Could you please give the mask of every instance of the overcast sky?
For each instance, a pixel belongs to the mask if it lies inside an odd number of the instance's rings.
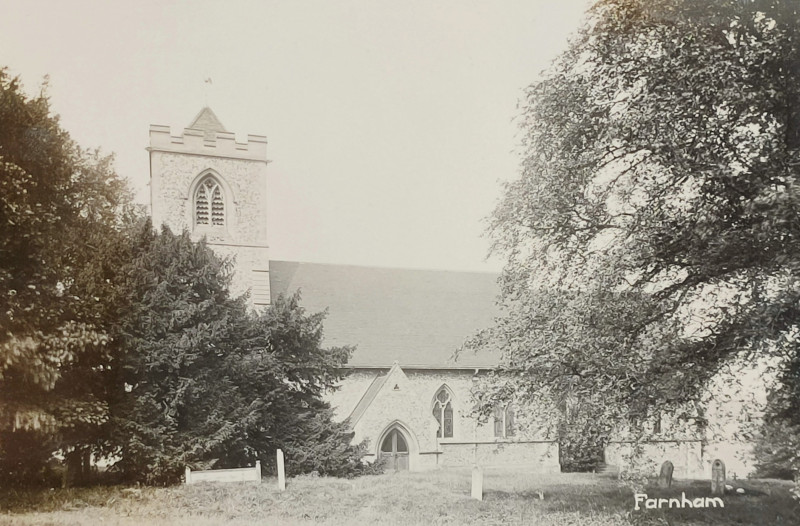
[[[499,270],[501,260],[484,261],[490,241],[483,234],[485,222],[500,195],[500,182],[517,176],[519,134],[514,120],[522,92],[563,48],[580,23],[588,0],[468,1],[294,1],[266,2],[137,1],[119,2],[0,0],[0,64],[21,76],[28,93],[36,92],[44,75],[49,74],[52,107],[79,144],[116,154],[118,172],[130,180],[139,200],[146,203],[149,169],[147,152],[149,124],[165,124],[177,131],[186,126],[203,106],[209,104],[229,131],[268,136],[270,200],[268,214],[271,258],[314,262],[462,270]]]

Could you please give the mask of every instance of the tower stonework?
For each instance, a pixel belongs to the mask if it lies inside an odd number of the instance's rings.
[[[250,291],[250,306],[257,309],[270,303],[269,258],[267,240],[266,200],[267,196],[266,157],[267,141],[265,136],[248,135],[245,143],[236,142],[235,134],[227,131],[210,108],[205,107],[181,134],[173,135],[169,126],[151,125],[149,133],[151,212],[154,226],[166,225],[176,234],[187,229],[195,241],[205,237],[209,246],[220,256],[233,258],[234,274],[230,290],[235,295]]]

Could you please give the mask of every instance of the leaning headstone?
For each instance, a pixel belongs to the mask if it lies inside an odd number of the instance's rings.
[[[286,486],[285,476],[284,455],[282,450],[278,448],[277,453],[277,458],[278,480],[278,488],[280,491],[284,491]]]
[[[712,470],[711,491],[712,495],[724,495],[725,491],[725,465],[720,459],[716,459],[712,464]]]
[[[662,465],[659,476],[658,483],[659,487],[666,488],[671,487],[673,475],[674,467],[673,463],[667,459]]]
[[[482,500],[483,496],[483,474],[481,469],[477,465],[473,467],[472,476],[471,497],[478,500]]]

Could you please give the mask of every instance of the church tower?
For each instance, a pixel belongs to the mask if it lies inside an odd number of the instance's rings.
[[[196,241],[205,237],[209,246],[220,256],[233,258],[235,272],[230,292],[235,295],[250,291],[250,306],[257,309],[270,303],[269,259],[267,242],[266,207],[267,188],[266,171],[268,161],[266,157],[267,140],[265,136],[248,135],[245,143],[236,142],[235,134],[227,131],[211,109],[205,106],[182,133],[173,135],[169,126],[151,125],[149,135],[151,214],[155,228],[165,223],[174,232],[178,233],[186,229]]]

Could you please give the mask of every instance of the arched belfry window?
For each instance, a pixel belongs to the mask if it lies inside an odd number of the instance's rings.
[[[437,432],[437,438],[453,438],[453,409],[451,395],[449,390],[443,386],[437,392],[435,396],[433,408],[433,415],[436,419],[439,425]]]
[[[225,226],[225,204],[223,190],[219,182],[212,176],[207,176],[198,186],[194,196],[195,216],[195,224],[199,226],[203,225],[212,226]]]

